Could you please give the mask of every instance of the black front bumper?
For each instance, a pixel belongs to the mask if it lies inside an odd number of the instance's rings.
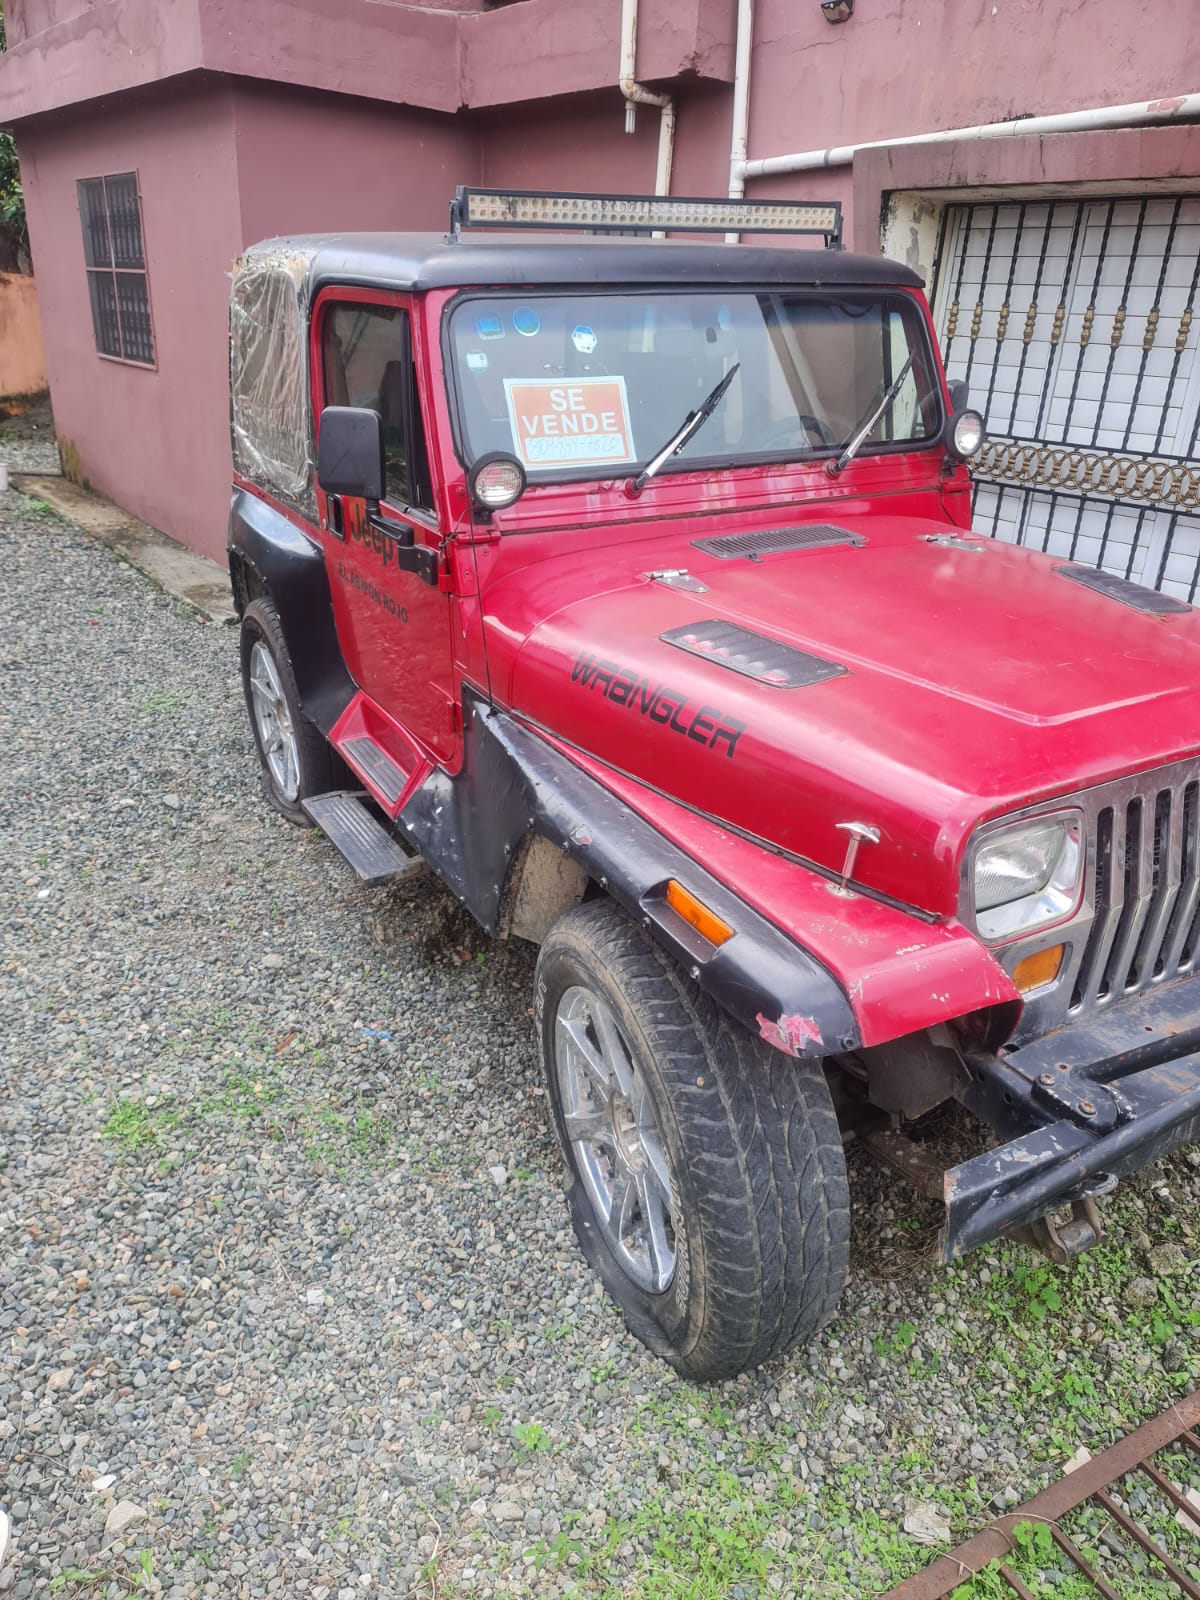
[[[1200,1137],[1200,977],[1193,977],[1003,1055],[971,1058],[972,1080],[963,1097],[968,1107],[1009,1141],[945,1172],[946,1222],[942,1238],[942,1259],[951,1261],[995,1237],[1029,1224]]]

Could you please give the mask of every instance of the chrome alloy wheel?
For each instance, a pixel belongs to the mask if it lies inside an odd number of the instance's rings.
[[[249,676],[256,730],[271,777],[282,799],[291,803],[298,798],[300,783],[299,746],[277,667],[269,650],[263,642],[255,641],[251,652]]]
[[[554,1029],[555,1068],[565,1128],[579,1173],[607,1243],[624,1271],[641,1289],[660,1295],[669,1287],[676,1270],[675,1202],[662,1140],[641,1072],[608,1004],[588,988],[578,985],[566,989],[559,1002]]]

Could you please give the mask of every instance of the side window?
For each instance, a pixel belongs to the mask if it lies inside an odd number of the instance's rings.
[[[415,382],[407,312],[396,307],[340,302],[326,304],[323,327],[325,403],[376,409],[382,417],[387,467],[387,499],[398,506],[431,509],[433,501],[424,435]]]
[[[148,367],[155,366],[155,350],[143,234],[141,201],[137,173],[129,173],[77,181],[77,190],[96,349],[101,355]]]

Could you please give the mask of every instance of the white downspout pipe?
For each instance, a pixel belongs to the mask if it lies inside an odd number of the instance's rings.
[[[730,166],[728,195],[733,201],[744,197],[745,183],[744,171],[748,152],[749,90],[753,37],[753,0],[738,0],[736,34]],[[740,235],[735,232],[725,234],[726,243],[737,243]]]
[[[630,135],[636,128],[636,105],[643,104],[659,108],[660,115],[655,194],[662,196],[670,195],[676,115],[675,101],[671,96],[648,90],[637,81],[636,70],[638,19],[638,0],[622,0],[621,33],[620,89],[626,100],[625,117],[625,132]]]
[[[897,137],[755,160],[740,159],[735,177],[743,186],[747,179],[851,164],[858,151],[960,140],[973,140],[1082,131],[1170,122],[1200,115],[1200,92],[1140,102]],[[731,170],[731,196],[734,175]]]

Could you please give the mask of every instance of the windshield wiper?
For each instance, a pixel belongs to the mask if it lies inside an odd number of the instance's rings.
[[[689,413],[680,427],[671,437],[662,449],[655,454],[632,482],[631,486],[634,491],[639,491],[652,479],[671,456],[681,451],[716,409],[740,368],[740,361],[735,363],[698,407]]]
[[[885,392],[877,405],[854,431],[846,442],[840,455],[827,463],[826,471],[832,476],[840,474],[855,456],[867,438],[894,402],[913,363],[915,353],[911,352],[895,379]]]

